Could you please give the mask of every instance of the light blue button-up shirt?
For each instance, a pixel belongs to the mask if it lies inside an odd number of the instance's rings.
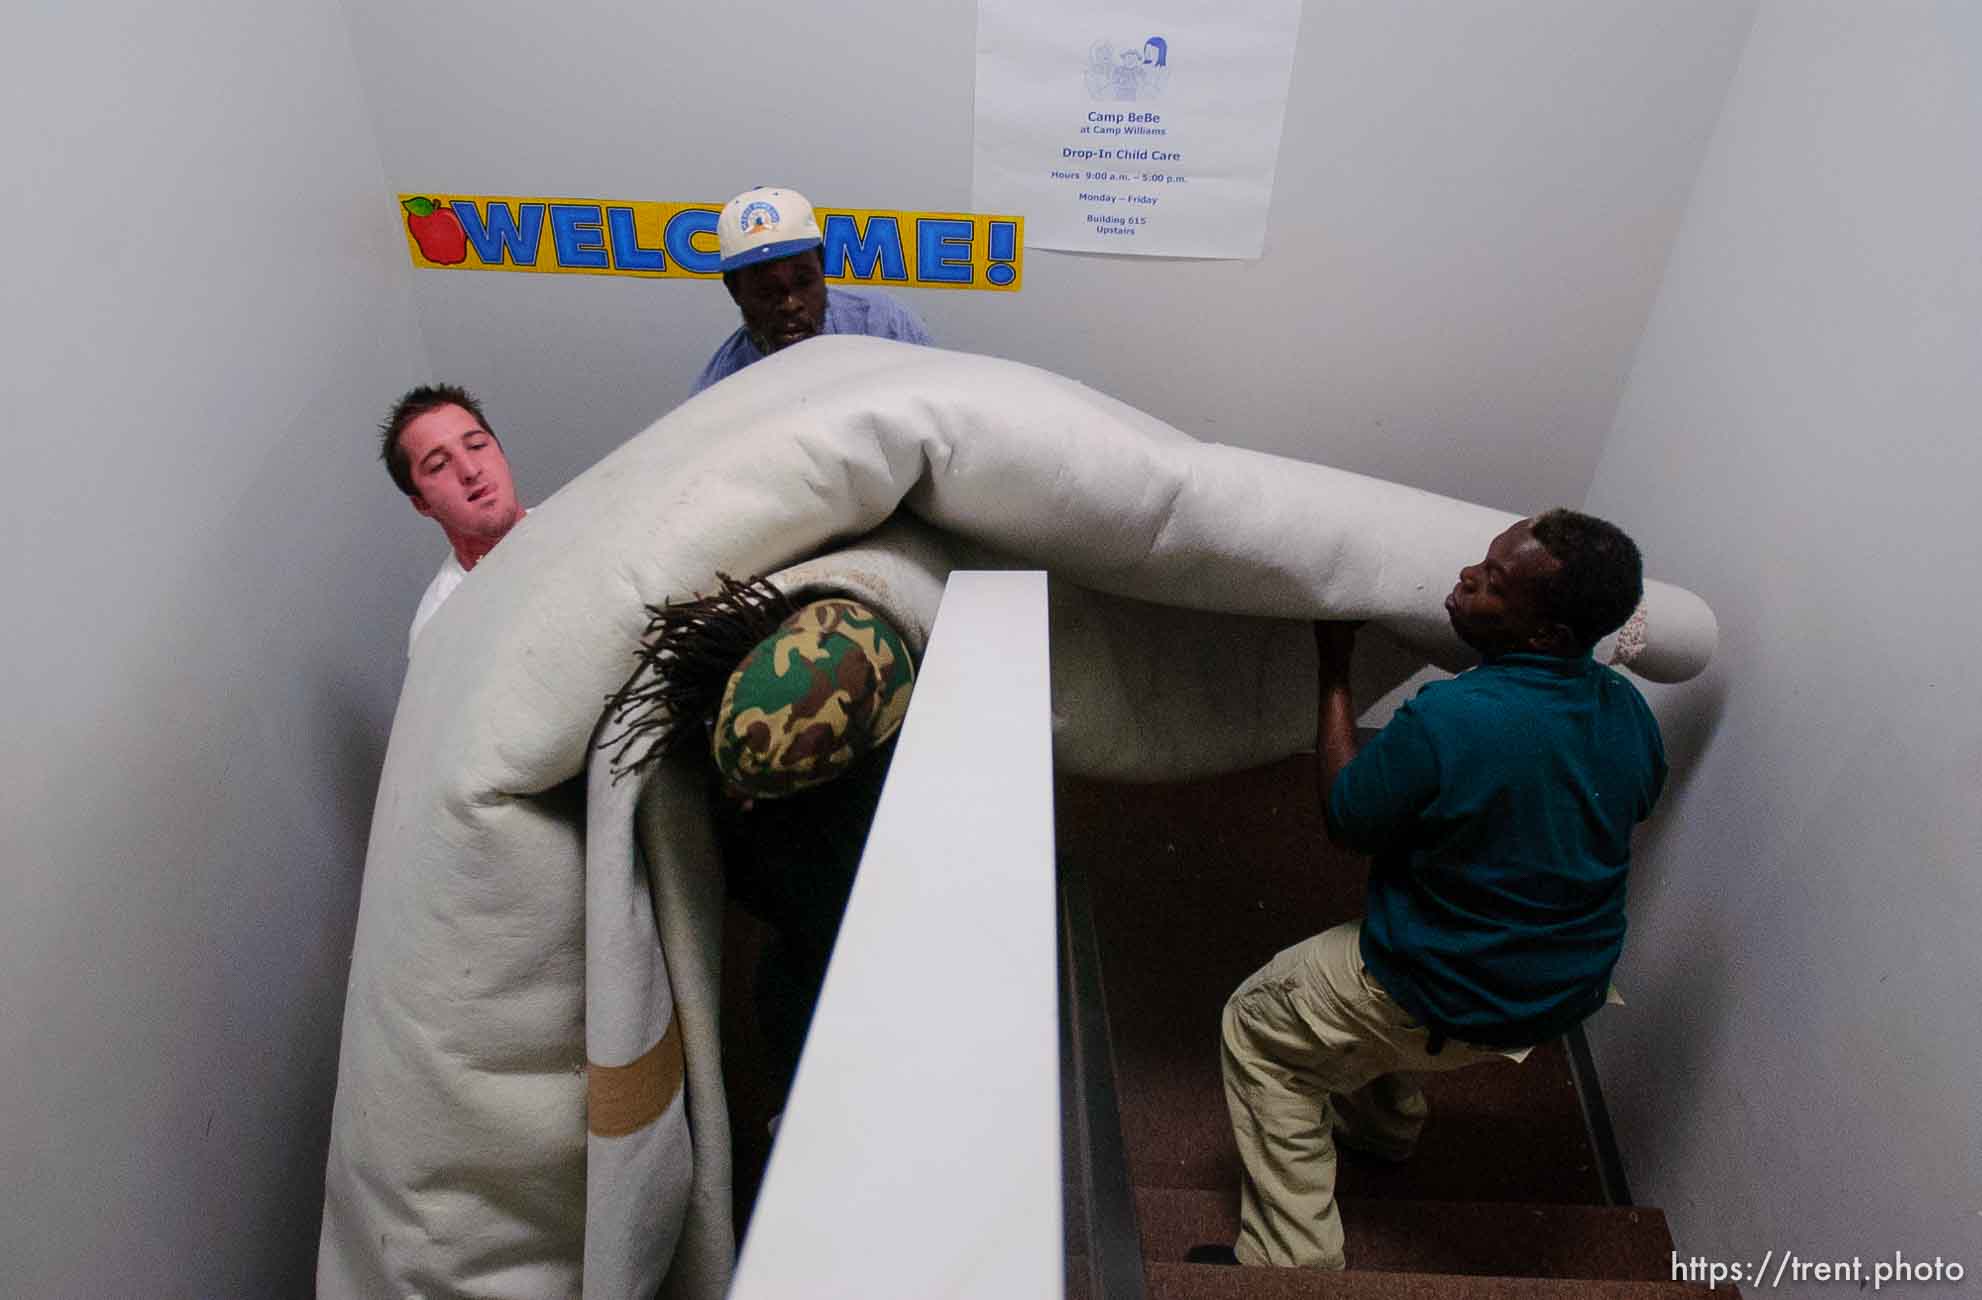
[[[933,342],[925,326],[913,312],[889,295],[878,291],[828,287],[822,334],[853,334],[888,338],[927,346]],[[766,356],[740,326],[717,350],[698,377],[694,389],[696,393]]]

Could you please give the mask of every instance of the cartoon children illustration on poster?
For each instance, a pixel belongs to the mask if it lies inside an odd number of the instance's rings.
[[[1167,38],[1151,35],[1139,46],[1115,47],[1109,40],[1099,40],[1090,45],[1085,81],[1090,99],[1132,102],[1160,98],[1169,78]]]

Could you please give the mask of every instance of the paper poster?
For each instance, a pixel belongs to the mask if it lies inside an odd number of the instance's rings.
[[[1172,0],[979,0],[973,207],[1024,214],[1026,243],[1031,247],[1107,253],[1219,258],[1261,257],[1300,16],[1300,0],[1236,0],[1216,6]]]
[[[411,259],[420,268],[710,279],[719,275],[716,227],[721,204],[457,195],[433,191],[397,196]],[[826,279],[836,282],[1017,292],[1022,286],[1024,228],[1022,219],[1008,215],[817,208]]]

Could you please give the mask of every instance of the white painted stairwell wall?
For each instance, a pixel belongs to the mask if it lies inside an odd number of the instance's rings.
[[[1969,1272],[1963,1287],[1906,1286],[1888,1295],[1972,1294],[1982,1272],[1982,709],[1970,660],[1982,628],[1982,535],[1976,528],[1982,467],[1982,8],[1962,1],[1773,0],[1763,5],[1688,212],[1588,501],[1636,532],[1664,575],[1705,595],[1719,615],[1723,643],[1708,681],[1656,697],[1679,768],[1635,871],[1631,934],[1619,979],[1633,1005],[1597,1017],[1592,1036],[1636,1197],[1667,1209],[1684,1254],[1756,1262],[1771,1248],[1813,1259],[1955,1259]],[[1766,1294],[1829,1296],[1854,1288],[1806,1283]]]
[[[373,430],[386,402],[427,368],[412,322],[407,271],[341,10],[324,0],[274,5],[214,0],[196,5],[11,5],[0,45],[0,221],[8,238],[0,292],[0,591],[0,1171],[0,1295],[36,1300],[306,1296],[313,1267],[345,973],[371,799],[403,662],[404,626],[444,543],[396,494],[377,462]]]

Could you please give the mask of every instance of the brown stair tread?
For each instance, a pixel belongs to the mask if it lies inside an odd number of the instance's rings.
[[[1614,1281],[1582,1279],[1479,1277],[1417,1273],[1329,1272],[1310,1270],[1244,1268],[1153,1262],[1147,1268],[1147,1300],[1453,1300],[1705,1300],[1738,1300],[1740,1292],[1732,1287],[1709,1291],[1705,1286],[1667,1281]]]
[[[1653,1281],[1670,1281],[1673,1243],[1662,1212],[1640,1208],[1343,1198],[1341,1202],[1348,1260],[1351,1271],[1370,1271]],[[1189,1247],[1202,1243],[1231,1243],[1237,1232],[1237,1194],[1190,1189],[1139,1188],[1137,1210],[1145,1258],[1153,1262],[1182,1262]]]

